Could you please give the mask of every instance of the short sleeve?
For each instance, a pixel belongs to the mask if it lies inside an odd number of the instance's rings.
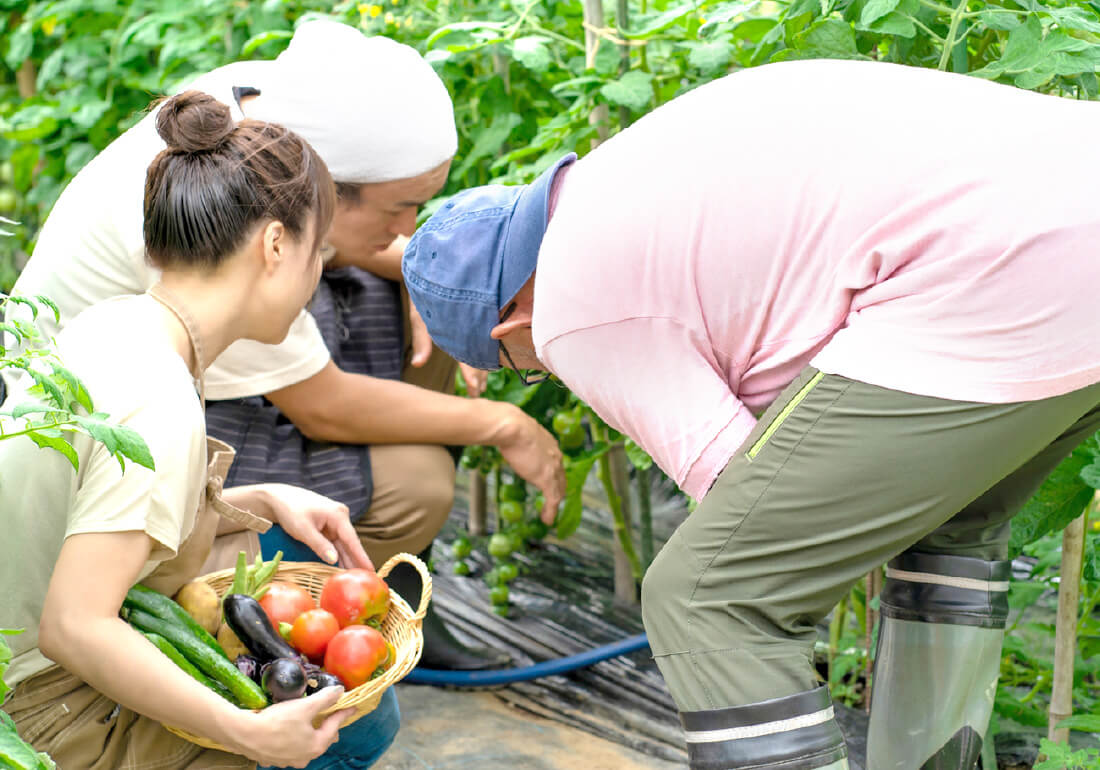
[[[208,367],[205,378],[205,395],[210,401],[263,395],[306,380],[321,371],[330,361],[331,357],[314,319],[307,311],[302,310],[294,321],[285,339],[276,346],[243,339],[234,342]]]
[[[145,403],[125,415],[112,415],[112,419],[138,432],[149,447],[154,460],[155,471],[126,460],[124,471],[103,445],[98,443],[85,455],[78,473],[78,485],[65,536],[96,532],[146,531],[159,545],[151,558],[158,561],[175,555],[183,535],[191,530],[205,478],[205,434],[202,412],[195,393],[173,383],[176,387],[157,388],[157,393]]]
[[[703,496],[754,427],[756,421],[709,359],[705,345],[674,319],[645,317],[574,330],[546,342],[538,351],[541,361],[612,426],[633,438],[686,493],[698,499]]]

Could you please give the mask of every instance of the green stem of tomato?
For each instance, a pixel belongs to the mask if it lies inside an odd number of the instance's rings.
[[[938,66],[938,70],[946,71],[952,52],[959,40],[957,36],[959,25],[966,13],[966,9],[968,0],[958,0],[958,4],[952,13],[950,25]]]
[[[650,468],[638,468],[636,472],[636,482],[638,486],[639,516],[639,531],[641,543],[641,558],[643,570],[647,570],[654,557],[654,541],[652,515],[652,506],[650,496]]]
[[[613,483],[610,465],[609,453],[605,452],[598,458],[598,475],[607,495],[613,519],[615,534],[631,566],[631,570],[636,580],[640,580],[643,575],[639,559],[626,526],[622,510],[621,498]],[[597,421],[592,421],[592,428],[596,441],[607,442],[606,428]]]

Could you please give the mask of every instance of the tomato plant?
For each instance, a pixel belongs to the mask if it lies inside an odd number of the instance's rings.
[[[374,619],[380,620],[384,619],[389,607],[389,590],[387,585],[373,570],[359,569],[349,569],[329,577],[323,586],[320,598],[320,606],[334,615],[342,628]]]
[[[324,657],[324,669],[338,677],[348,689],[356,687],[370,679],[379,667],[386,663],[392,657],[389,646],[380,632],[368,626],[360,625],[348,625],[335,634],[329,642]]]
[[[266,591],[259,601],[271,621],[274,628],[279,628],[281,623],[293,624],[300,615],[318,606],[309,591],[302,587],[291,583],[276,581],[269,584]]]

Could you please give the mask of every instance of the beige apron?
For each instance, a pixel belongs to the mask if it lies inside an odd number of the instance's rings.
[[[18,684],[3,706],[15,721],[19,734],[39,751],[47,751],[62,770],[212,770],[219,768],[254,768],[256,763],[241,756],[202,748],[166,731],[160,724],[115,703],[56,664]],[[200,498],[192,530],[179,546],[175,557],[158,565],[141,583],[171,596],[184,584],[211,569],[230,566],[232,562],[211,565],[211,553],[222,517],[244,529],[218,538],[221,558],[245,549],[251,559],[259,551],[258,534],[271,526],[270,522],[231,505],[220,498],[222,486],[235,452],[226,443],[207,437],[208,462],[205,489]],[[205,404],[202,373],[205,369],[201,342],[194,323],[180,304],[158,284],[147,292],[177,316],[188,333],[196,357],[196,382],[201,402]]]

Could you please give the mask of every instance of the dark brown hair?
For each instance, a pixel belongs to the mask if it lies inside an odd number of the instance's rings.
[[[211,96],[197,91],[188,91],[164,101],[156,117],[157,131],[168,145],[151,163],[146,178],[144,205],[144,238],[148,261],[160,268],[215,268],[242,245],[257,224],[267,221],[281,221],[293,237],[300,238],[307,227],[307,217],[312,215],[316,226],[315,249],[326,235],[335,207],[335,188],[325,163],[305,140],[279,125],[253,120],[233,121],[229,108]]]

